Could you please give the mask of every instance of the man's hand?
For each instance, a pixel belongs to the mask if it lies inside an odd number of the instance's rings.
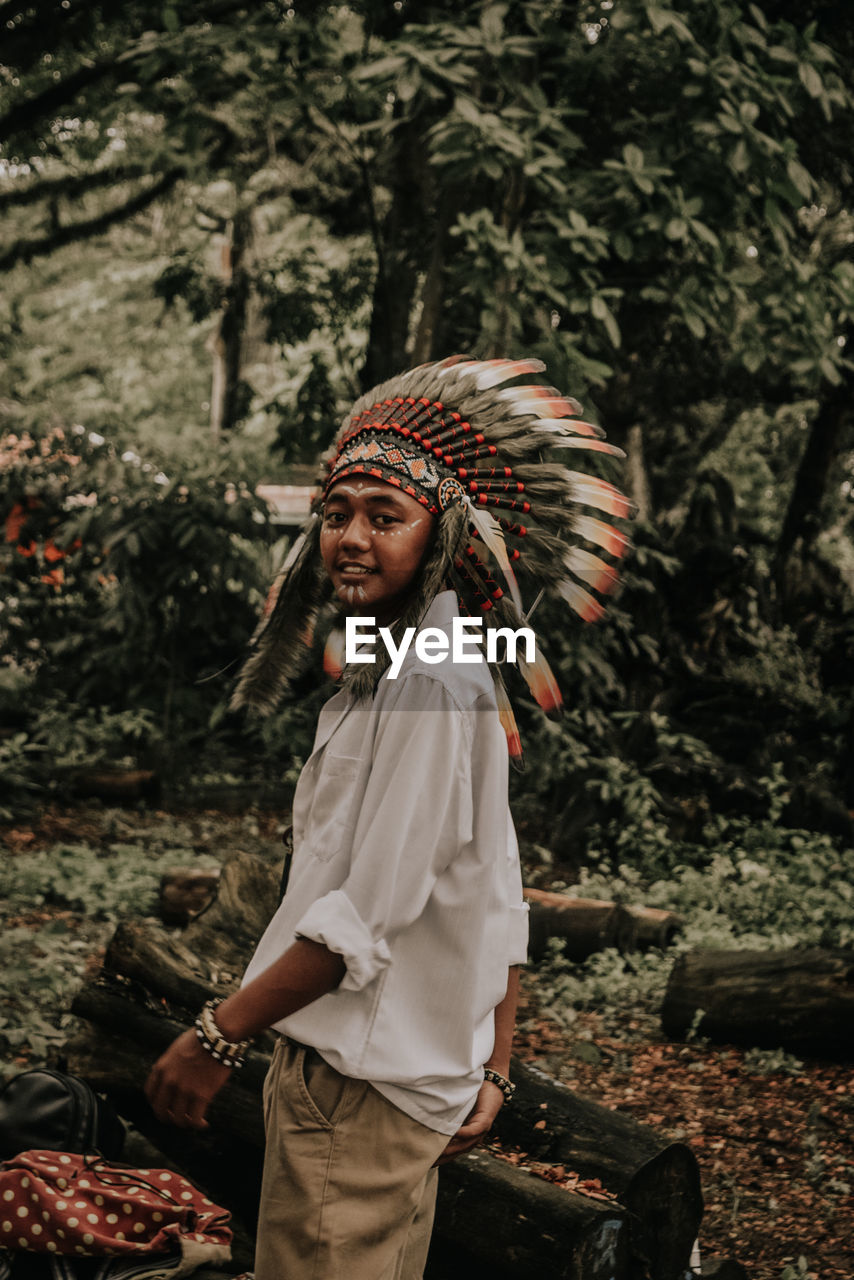
[[[504,1095],[501,1089],[491,1081],[484,1081],[478,1093],[475,1105],[465,1122],[450,1141],[442,1154],[435,1163],[439,1166],[472,1149],[479,1144],[489,1131],[504,1102]]]
[[[194,1031],[188,1030],[179,1036],[153,1066],[145,1086],[145,1093],[158,1119],[185,1128],[206,1129],[208,1125],[205,1114],[210,1103],[228,1079],[231,1070],[213,1058],[201,1045]]]

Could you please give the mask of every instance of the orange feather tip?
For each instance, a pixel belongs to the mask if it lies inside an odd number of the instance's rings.
[[[508,754],[513,761],[517,762],[522,759],[522,746],[521,739],[510,701],[503,687],[497,683],[495,689],[499,717],[507,742]]]
[[[567,476],[571,486],[571,494],[574,500],[593,506],[611,516],[617,518],[625,518],[632,512],[632,506],[628,498],[612,485],[595,477],[575,472],[568,472]]]
[[[618,583],[618,576],[614,568],[598,557],[580,548],[572,548],[564,558],[565,565],[575,576],[585,582],[601,594],[606,595],[614,591]]]
[[[508,410],[509,416],[531,415],[538,418],[561,418],[572,417],[581,413],[581,407],[578,402],[570,398],[557,395],[549,388],[510,388],[496,394],[508,402]]]
[[[462,377],[471,376],[475,378],[477,391],[490,389],[515,377],[525,374],[542,372],[546,369],[543,361],[533,358],[523,359],[466,360],[441,368],[440,377],[450,372]]]
[[[624,555],[630,544],[629,540],[624,534],[608,524],[592,516],[586,515],[577,516],[573,523],[573,530],[577,535],[598,546],[618,559]]]
[[[344,669],[344,648],[345,640],[344,633],[339,629],[334,629],[330,633],[324,648],[323,661],[323,669],[326,675],[335,681],[341,680]]]
[[[533,358],[514,360],[495,360],[482,362],[477,377],[477,387],[479,391],[490,389],[514,377],[526,374],[543,372],[546,366],[541,360]]]
[[[563,699],[555,678],[547,661],[537,648],[534,663],[529,663],[520,657],[519,662],[520,670],[533,696],[546,715],[556,718],[562,713]]]
[[[623,459],[626,457],[625,451],[619,447],[599,439],[589,439],[585,437],[573,437],[557,434],[550,440],[554,448],[570,448],[598,452]]]
[[[595,438],[604,438],[605,434],[602,428],[590,423],[577,419],[570,421],[565,417],[543,417],[534,425],[533,430],[539,433],[552,433],[564,435],[575,434]],[[581,411],[581,406],[577,405],[579,412]]]
[[[560,595],[579,617],[586,622],[599,622],[604,615],[605,611],[602,605],[587,591],[574,582],[564,580],[556,586]]]

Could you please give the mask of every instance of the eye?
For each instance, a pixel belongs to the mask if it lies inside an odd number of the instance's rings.
[[[346,518],[344,512],[339,510],[327,510],[324,514],[324,523],[328,525],[337,525],[343,523]]]
[[[382,526],[387,526],[399,522],[398,517],[388,513],[377,513],[374,518],[376,523]]]

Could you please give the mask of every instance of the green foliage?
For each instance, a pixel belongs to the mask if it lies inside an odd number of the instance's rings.
[[[641,1010],[653,1014],[659,1009],[674,955],[697,948],[765,949],[819,946],[850,947],[854,944],[854,850],[827,836],[784,828],[774,823],[718,818],[709,820],[701,842],[674,841],[663,824],[647,821],[627,827],[621,844],[627,860],[614,867],[610,851],[597,851],[594,837],[589,862],[573,883],[549,882],[555,887],[576,896],[655,907],[675,912],[683,920],[683,929],[669,950],[621,955],[612,949],[593,955],[582,965],[572,965],[563,958],[559,942],[540,969],[550,1014],[571,1023],[575,1008],[606,1007],[617,1018]],[[750,1070],[796,1070],[795,1061],[757,1055]]]
[[[228,462],[170,476],[128,449],[122,455],[102,437],[76,426],[70,433],[54,431],[39,443],[30,437],[9,437],[0,498],[8,535],[0,564],[4,586],[0,607],[7,655],[44,688],[58,688],[70,680],[78,695],[91,698],[96,689],[101,703],[120,707],[129,694],[138,704],[162,699],[180,681],[184,686],[240,651],[265,587],[268,568],[262,548],[268,536],[266,513],[241,479],[234,483]]]
[[[781,1049],[767,1050],[753,1048],[746,1051],[742,1061],[743,1069],[751,1074],[768,1075],[783,1073],[794,1076],[803,1073],[803,1062],[794,1055]]]
[[[807,1258],[803,1255],[799,1255],[796,1263],[789,1263],[783,1269],[780,1275],[780,1280],[807,1280],[811,1273],[809,1264]]]
[[[100,852],[85,844],[62,844],[34,854],[6,855],[0,866],[0,899],[3,903],[0,939],[0,1045],[14,1055],[24,1054],[30,1062],[44,1061],[52,1051],[58,1050],[68,1037],[70,1017],[65,1011],[94,953],[108,941],[118,919],[152,913],[160,877],[167,868],[177,865],[215,866],[217,861],[208,854],[199,855],[190,847],[175,846],[146,853],[137,843],[114,843]]]
[[[806,435],[830,385],[849,375],[854,272],[848,259],[852,52],[844,22],[828,11],[818,27],[791,3],[767,12],[729,0],[565,6],[542,0],[511,6],[478,0],[458,8],[364,4],[242,9],[196,0],[187,6],[100,5],[97,22],[71,7],[57,24],[38,21],[39,6],[12,16],[0,77],[0,133],[10,142],[0,168],[0,200],[11,231],[0,338],[7,367],[0,389],[15,434],[43,440],[59,422],[78,464],[47,458],[25,480],[41,506],[27,510],[26,543],[9,543],[0,557],[5,682],[16,684],[0,752],[16,788],[33,785],[32,762],[46,759],[52,716],[60,759],[205,751],[204,770],[238,773],[219,680],[197,684],[237,661],[251,632],[273,559],[253,482],[281,478],[281,463],[310,462],[358,388],[364,361],[373,375],[453,350],[543,355],[556,385],[593,398],[587,412],[619,440],[640,423],[654,524],[638,529],[623,594],[600,629],[583,628],[543,606],[541,628],[571,711],[559,726],[543,725],[528,705],[520,712],[528,765],[517,807],[534,832],[565,824],[584,855],[589,828],[619,862],[632,832],[679,829],[678,807],[651,771],[664,760],[716,769],[722,764],[693,721],[670,711],[691,679],[717,678],[756,705],[768,698],[783,707],[772,750],[795,735],[792,719],[809,714],[820,723],[810,761],[787,755],[790,774],[840,756],[851,697],[829,681],[827,654],[844,670],[845,643],[781,627],[770,565]],[[212,446],[202,427],[212,401],[210,360],[241,280],[247,289],[239,367],[231,370],[243,425],[230,444]],[[300,756],[309,732],[293,706],[247,740],[278,763],[296,723]],[[845,564],[850,497],[835,486],[832,542]],[[23,469],[0,480],[0,517],[21,498]],[[133,204],[155,178],[175,172],[174,185],[152,205]],[[686,515],[703,504],[711,516],[683,540]],[[726,573],[709,573],[705,553],[722,557]],[[845,762],[823,776],[843,786]],[[728,485],[735,511],[719,510]]]
[[[216,865],[209,857],[200,859],[191,848],[176,847],[142,856],[139,844],[112,843],[104,852],[96,852],[87,844],[59,845],[36,854],[21,855],[7,860],[0,870],[0,891],[10,912],[48,907],[86,913],[90,919],[114,923],[122,917],[150,915],[154,909],[160,876],[168,868],[177,865]]]
[[[7,779],[16,787],[33,786],[31,766],[41,760],[54,776],[79,764],[180,755],[194,738],[206,740],[210,723],[221,721],[228,687],[221,674],[242,656],[272,574],[268,514],[228,456],[191,465],[169,464],[169,476],[128,448],[122,454],[99,434],[78,427],[66,432],[55,430],[39,441],[27,435],[4,440],[7,464],[0,479],[0,516],[6,520],[6,540],[0,553],[0,712],[15,731],[0,743]]]

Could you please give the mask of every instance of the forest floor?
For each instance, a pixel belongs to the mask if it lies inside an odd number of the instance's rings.
[[[650,1125],[691,1147],[699,1162],[705,1207],[700,1236],[701,1256],[737,1258],[751,1280],[802,1280],[851,1280],[854,1275],[854,1106],[850,1066],[816,1060],[795,1064],[786,1054],[767,1055],[761,1072],[752,1069],[745,1050],[706,1042],[674,1043],[664,1038],[656,1017],[641,1013],[616,1031],[611,1018],[596,1011],[580,1012],[569,1033],[553,1021],[539,1003],[536,970],[527,976],[516,1041],[516,1054],[556,1076],[579,1094]]]
[[[694,1149],[701,1170],[705,1209],[700,1240],[701,1256],[736,1257],[752,1280],[851,1280],[854,1275],[854,1107],[850,1066],[795,1059],[785,1053],[753,1053],[700,1040],[676,1044],[664,1038],[654,1010],[598,1006],[558,1013],[550,1006],[550,984],[533,966],[525,976],[516,1051],[585,1096],[653,1126]],[[0,826],[0,1072],[5,1075],[48,1059],[60,1050],[73,1021],[65,1010],[83,974],[95,968],[117,920],[126,914],[153,915],[159,876],[167,866],[215,865],[237,848],[279,861],[279,818],[267,813],[182,813],[108,809],[94,805],[46,812]]]

